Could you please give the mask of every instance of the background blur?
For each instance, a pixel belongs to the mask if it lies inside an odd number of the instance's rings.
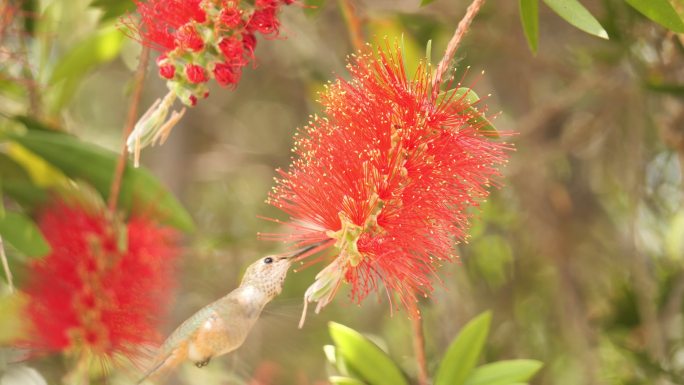
[[[540,46],[536,56],[529,51],[520,24],[517,1],[488,1],[458,52],[458,77],[470,65],[465,81],[486,99],[498,130],[518,132],[511,139],[517,147],[505,172],[505,186],[494,191],[473,223],[471,242],[457,246],[462,262],[441,268],[442,284],[422,303],[428,358],[432,369],[462,325],[478,313],[491,308],[494,318],[485,356],[488,361],[512,358],[534,358],[546,363],[533,384],[684,384],[684,211],[682,191],[684,152],[684,39],[655,24],[617,0],[582,0],[612,37],[608,41],[584,34],[540,4]],[[255,233],[273,231],[276,225],[257,216],[286,218],[264,203],[277,168],[289,165],[293,132],[319,110],[314,95],[324,82],[344,73],[345,58],[352,50],[346,26],[335,1],[328,1],[315,13],[296,6],[284,7],[282,38],[258,41],[256,68],[246,68],[240,85],[234,92],[213,86],[210,98],[189,111],[164,146],[143,151],[143,162],[175,193],[194,217],[199,230],[186,238],[186,253],[178,268],[178,291],[166,330],[170,330],[199,308],[234,289],[245,266],[258,257],[283,250],[281,245],[258,240]],[[290,274],[282,295],[267,307],[266,313],[241,350],[200,370],[187,364],[171,383],[227,384],[231,379],[270,378],[268,384],[324,384],[326,368],[322,345],[330,342],[326,324],[331,320],[377,336],[410,375],[416,376],[409,323],[403,310],[391,315],[386,300],[370,298],[359,307],[348,303],[343,293],[318,315],[310,314],[303,330],[297,330],[303,294],[319,267]],[[76,89],[63,118],[69,130],[88,140],[118,151],[128,103],[127,94],[139,47],[126,38],[119,57],[90,71]],[[368,37],[404,35],[406,43],[419,51],[432,38],[433,61],[438,61],[469,1],[437,1],[421,9],[418,0],[356,1]],[[91,34],[100,14],[84,0],[44,2],[60,4],[50,32],[58,51]],[[152,67],[145,86],[142,109],[167,92]],[[49,374],[51,360],[37,366]]]

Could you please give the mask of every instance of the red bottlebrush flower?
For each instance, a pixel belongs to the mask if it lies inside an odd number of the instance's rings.
[[[102,357],[112,357],[117,354],[133,355],[137,346],[158,342],[157,322],[166,309],[172,284],[171,267],[178,253],[176,233],[145,218],[132,218],[121,230],[126,231],[127,245],[124,250],[120,250],[120,239],[104,211],[92,212],[84,207],[70,206],[63,202],[59,202],[43,211],[39,219],[39,225],[52,250],[44,259],[30,264],[31,279],[26,290],[29,297],[28,313],[34,328],[31,344],[50,351],[85,349]]]
[[[252,58],[256,42],[256,32],[271,36],[279,33],[278,13],[281,6],[290,3],[277,0],[257,0],[253,2],[206,0],[135,0],[140,18],[140,22],[128,17],[126,23],[142,43],[162,51],[166,55],[165,65],[172,65],[176,68],[182,68],[187,62],[196,63],[226,62],[233,64],[245,64]],[[189,79],[182,73],[171,75],[171,67],[160,69],[160,76],[173,81],[167,83],[171,91],[177,94],[184,103],[193,103],[189,95],[194,95],[196,101],[205,91],[204,87],[196,87],[199,78]],[[208,73],[206,81],[214,74]]]
[[[232,86],[236,85],[239,81],[241,76],[241,66],[237,65],[233,65],[226,63],[217,63],[214,68],[214,76],[218,83],[222,86]]]
[[[391,301],[391,294],[395,294],[408,307],[418,294],[427,295],[432,291],[431,279],[438,264],[453,260],[454,241],[465,240],[470,215],[466,211],[488,195],[487,189],[499,175],[497,167],[506,162],[508,145],[491,141],[492,134],[473,124],[473,110],[465,97],[435,96],[431,91],[430,70],[425,66],[420,67],[413,80],[406,76],[401,51],[394,54],[365,52],[355,57],[348,67],[352,80],[338,79],[320,95],[326,118],[316,118],[302,130],[295,146],[296,158],[287,172],[278,170],[281,176],[268,201],[289,215],[293,234],[270,235],[272,238],[296,241],[301,246],[322,242],[317,251],[334,246],[337,256],[317,277],[317,281],[307,290],[306,301],[319,301],[318,309],[330,302],[342,280],[351,285],[351,298],[359,302],[383,284]]]
[[[203,24],[206,20],[206,13],[201,7],[202,0],[135,0],[140,18],[140,23],[130,23],[142,42],[156,48],[163,50],[171,50],[176,48],[176,32],[185,25],[193,21]]]
[[[185,73],[189,82],[193,84],[205,83],[208,79],[205,72],[204,68],[198,65],[192,64],[188,64],[185,68]]]

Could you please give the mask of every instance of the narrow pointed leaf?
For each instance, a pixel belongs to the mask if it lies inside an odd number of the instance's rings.
[[[29,217],[23,214],[15,212],[6,212],[4,216],[0,219],[0,235],[4,241],[11,245],[24,255],[31,257],[41,257],[49,253],[51,249],[49,245],[36,225]]]
[[[581,30],[588,33],[604,39],[608,39],[608,35],[606,31],[590,12],[577,0],[543,0],[553,11],[572,25]]]
[[[538,0],[520,0],[519,3],[521,22],[525,36],[531,51],[536,54],[538,49],[539,29]]]
[[[485,312],[475,318],[465,325],[459,334],[451,344],[442,360],[435,376],[434,385],[463,385],[465,381],[471,374],[482,352],[488,334],[491,321],[491,312]]]
[[[668,0],[650,0],[646,1],[642,0],[625,0],[629,5],[650,19],[675,32],[684,33],[684,23],[681,18],[677,13]]]
[[[488,132],[494,137],[499,137],[497,130],[494,126],[475,106],[480,100],[479,96],[471,89],[466,87],[462,87],[441,92],[438,96],[438,103],[445,99],[450,98],[450,100],[458,100],[463,99],[468,105],[463,111],[470,115],[467,123],[469,123],[480,130]]]
[[[12,137],[15,141],[42,158],[71,178],[83,180],[91,184],[106,200],[109,196],[110,189],[118,155],[112,152],[92,144],[83,142],[69,135],[36,131],[29,131],[24,135]],[[146,170],[142,168],[134,168],[131,163],[127,162],[123,177],[119,199],[120,207],[145,215],[152,215],[159,220],[185,231],[191,231],[194,226],[191,217],[179,202]]]
[[[330,333],[338,352],[350,367],[351,365],[357,374],[369,385],[384,385],[388,384],[397,385],[409,385],[402,372],[387,354],[375,344],[356,331],[346,326],[332,322],[329,325]]]
[[[520,360],[513,360],[501,361],[489,364],[483,365],[475,369],[471,375],[466,381],[465,385],[508,385],[514,383],[523,383],[530,380],[541,368],[544,365],[540,362],[535,360],[518,359]]]

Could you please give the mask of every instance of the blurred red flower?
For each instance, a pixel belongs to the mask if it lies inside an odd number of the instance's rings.
[[[383,284],[390,299],[395,293],[407,307],[419,294],[426,295],[432,291],[431,280],[440,264],[454,259],[454,243],[466,239],[469,219],[473,214],[467,210],[489,194],[487,189],[500,174],[497,167],[506,162],[509,145],[491,140],[496,134],[474,124],[474,111],[464,96],[437,96],[432,93],[429,67],[421,66],[412,80],[407,77],[400,49],[393,54],[369,49],[353,57],[349,65],[350,80],[339,79],[328,86],[320,96],[326,117],[317,117],[298,133],[295,148],[296,157],[287,172],[279,170],[281,176],[269,198],[269,203],[289,214],[292,234],[271,234],[266,237],[297,242],[301,246],[323,242],[316,250],[333,248],[337,255],[334,261],[317,276],[317,280],[307,291],[305,302],[318,301],[318,310],[331,300],[343,280],[350,284],[352,299],[359,302]]]
[[[45,258],[30,265],[31,279],[26,290],[29,297],[28,313],[34,329],[30,345],[49,351],[71,351],[83,349],[102,357],[111,357],[119,353],[132,356],[139,346],[158,342],[157,321],[165,312],[172,286],[172,267],[178,253],[176,232],[160,226],[149,219],[141,217],[131,218],[122,228],[125,238],[118,236],[115,228],[105,216],[105,210],[93,210],[59,201],[45,209],[39,217],[39,226],[53,250]],[[121,250],[122,240],[127,245]]]

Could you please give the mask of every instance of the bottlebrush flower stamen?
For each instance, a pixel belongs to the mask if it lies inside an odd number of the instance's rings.
[[[292,233],[265,235],[269,238],[296,242],[298,247],[330,239],[326,246],[334,251],[334,259],[318,276],[305,295],[305,302],[318,302],[317,311],[329,303],[343,281],[350,285],[352,298],[359,302],[383,285],[391,301],[395,294],[406,307],[416,300],[416,295],[428,295],[432,290],[431,280],[442,263],[454,260],[453,248],[455,243],[466,239],[471,207],[476,207],[500,175],[497,168],[506,162],[509,145],[491,140],[497,133],[483,129],[483,110],[473,107],[472,91],[433,94],[429,65],[422,62],[413,78],[407,77],[400,49],[396,48],[393,52],[368,49],[352,57],[348,66],[351,80],[340,79],[328,85],[320,97],[326,117],[316,117],[298,133],[294,151],[296,156],[288,171],[279,170],[280,177],[267,202],[289,214]]]

